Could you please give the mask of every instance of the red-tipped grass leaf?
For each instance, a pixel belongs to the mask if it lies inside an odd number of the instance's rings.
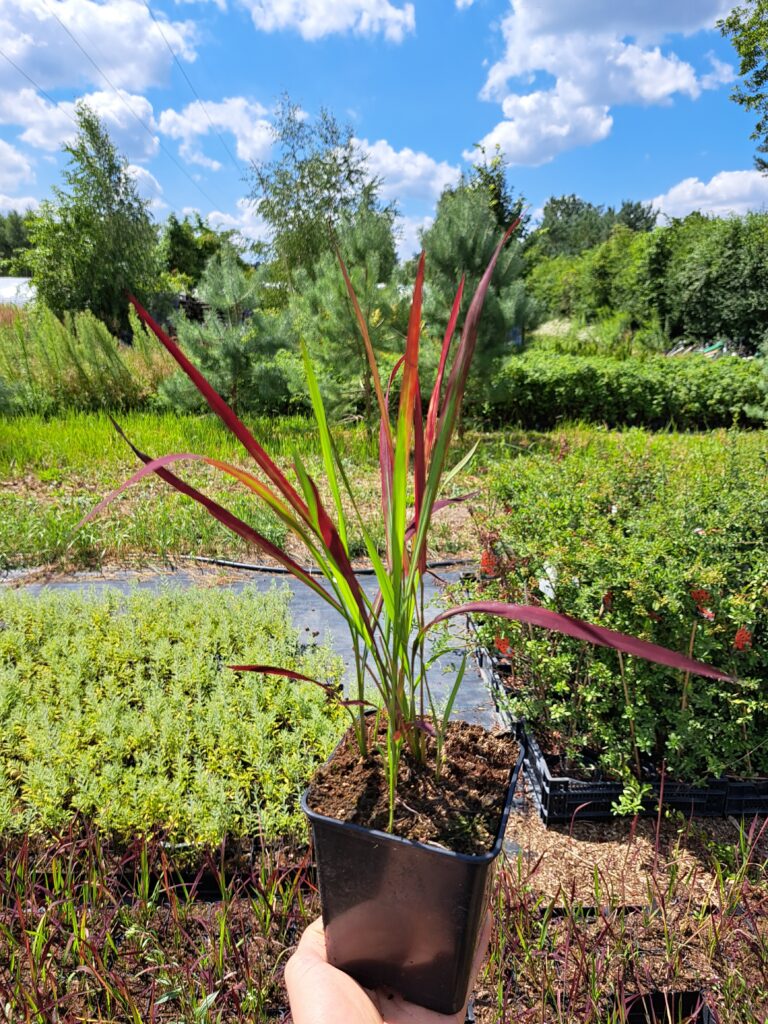
[[[406,570],[407,554],[405,550],[406,504],[408,485],[408,476],[414,416],[414,403],[418,390],[418,365],[424,271],[424,252],[419,260],[409,319],[396,432],[394,470],[389,525],[392,554],[393,585],[397,593],[402,575]]]
[[[555,612],[545,608],[491,601],[477,601],[464,604],[441,613],[423,628],[425,632],[440,622],[458,615],[485,614],[527,624],[563,634],[590,644],[606,647],[681,671],[727,681],[732,680],[729,675],[713,667],[659,645]]]
[[[371,342],[366,320],[363,315],[345,264],[337,248],[336,254],[348,293],[362,337],[378,403],[381,421],[381,425],[391,442],[391,427],[388,409],[383,392],[374,350]]]
[[[425,511],[418,524],[413,549],[417,551],[424,545],[431,517],[431,509],[439,494],[445,462],[459,412],[471,360],[476,344],[480,314],[499,257],[503,248],[521,221],[519,217],[505,233],[495,250],[472,299],[465,321],[460,342],[449,377],[445,397],[440,410],[426,484],[424,503]]]
[[[465,275],[463,275],[458,288],[444,337],[436,380],[431,395],[428,409],[425,438],[426,457],[429,461],[434,445],[437,419],[439,411],[443,380],[449,352],[452,340],[455,333],[465,282]]]
[[[166,468],[170,464],[185,460],[198,460],[202,457],[187,453],[176,453],[153,459],[134,448],[137,454],[145,463],[144,467],[105,497],[77,525],[77,529],[91,520],[127,489],[153,473],[157,475],[179,492],[191,498],[204,507],[216,519],[229,530],[260,549],[273,558],[299,580],[308,586],[339,612],[344,610],[323,587],[294,560],[255,529],[197,489],[188,484]]]
[[[320,438],[322,458],[326,476],[336,508],[339,534],[346,551],[349,550],[345,518],[339,485],[336,470],[336,464],[334,456],[334,448],[329,429],[323,401],[306,345],[302,339],[301,346],[301,351],[314,414]]]
[[[348,707],[358,706],[371,707],[376,706],[367,701],[351,699],[342,699],[334,686],[330,684],[296,671],[277,666],[257,665],[228,665],[229,669],[235,672],[250,672],[283,677],[296,681],[303,681],[313,683],[326,691],[343,706]]]
[[[129,294],[129,299],[140,318],[150,329],[195,385],[210,407],[238,439],[266,475],[294,508],[299,515],[305,517],[307,512],[306,507],[298,494],[279,468],[223,399],[212,387],[203,375],[186,356],[179,347],[133,296]]]
[[[389,569],[392,570],[392,557],[390,539],[390,533],[388,525],[390,520],[394,461],[394,456],[391,433],[386,427],[385,422],[381,420],[379,430],[379,456],[381,487],[381,499],[383,519],[385,526],[386,550]],[[397,361],[392,369],[388,382],[385,400],[388,408],[391,389],[397,374],[404,362],[404,354]]]
[[[335,581],[340,594],[344,592],[347,617],[353,612],[351,601],[359,612],[358,627],[362,633],[363,628],[373,642],[366,604],[366,599],[337,530],[323,505],[316,485],[307,472],[299,456],[294,455],[294,466],[306,498],[312,522],[324,548],[337,570]]]

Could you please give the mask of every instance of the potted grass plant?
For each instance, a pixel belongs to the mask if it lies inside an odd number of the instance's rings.
[[[379,413],[379,461],[385,545],[380,551],[363,517],[328,424],[315,372],[304,348],[302,354],[322,455],[327,502],[298,455],[291,481],[177,345],[133,298],[134,308],[252,458],[259,474],[200,454],[178,453],[154,458],[131,446],[144,466],[89,513],[89,519],[127,488],[153,473],[199,504],[230,530],[271,557],[338,612],[348,625],[354,654],[355,680],[351,694],[337,696],[352,717],[349,732],[304,795],[303,805],[312,823],[329,960],[369,986],[387,985],[414,1002],[443,1013],[455,1013],[465,1004],[474,947],[486,906],[492,866],[499,853],[521,757],[513,739],[492,736],[481,728],[449,720],[463,668],[444,707],[437,707],[428,682],[429,655],[425,642],[429,630],[450,617],[482,612],[557,631],[693,673],[725,677],[716,670],[658,646],[537,607],[488,601],[468,602],[428,618],[422,585],[427,571],[429,531],[435,514],[460,498],[445,497],[446,486],[468,457],[449,470],[448,459],[473,356],[483,304],[498,257],[517,224],[503,236],[468,306],[458,341],[453,345],[463,300],[464,281],[459,285],[443,341],[435,384],[426,404],[421,397],[419,372],[424,256],[419,259],[404,352],[384,387],[366,325],[343,261],[339,262],[367,354]],[[299,540],[327,586],[282,548],[176,474],[172,465],[197,459],[240,482]],[[362,537],[379,586],[373,599],[361,587],[351,564],[349,540],[353,521]],[[275,665],[239,665],[232,668],[325,684]],[[390,413],[389,390],[398,373],[401,377],[397,411]]]

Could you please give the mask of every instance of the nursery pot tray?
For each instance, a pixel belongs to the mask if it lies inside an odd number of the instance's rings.
[[[768,815],[768,779],[744,780],[728,779],[728,788],[727,814],[736,818],[749,818]]]
[[[523,758],[521,748],[515,766],[511,766],[498,827],[492,848],[482,855],[459,854],[437,845],[418,842],[328,817],[311,809],[308,803],[311,786],[302,795],[302,807],[311,824],[329,961],[365,986],[391,988],[406,999],[442,1014],[457,1013],[466,1003],[475,948],[487,906],[495,861],[502,849],[503,838]]]
[[[545,758],[535,738],[523,722],[517,722],[516,727],[519,741],[525,752],[524,767],[534,801],[545,825],[569,823],[576,814],[579,820],[603,820],[615,817],[610,806],[619,799],[623,790],[622,783],[585,781],[566,776],[553,776]],[[650,816],[656,814],[660,795],[665,807],[677,810],[687,816],[722,817],[726,816],[729,785],[727,780],[711,780],[706,786],[692,786],[664,779],[662,794],[661,779],[652,781],[652,792],[646,800],[641,815]]]

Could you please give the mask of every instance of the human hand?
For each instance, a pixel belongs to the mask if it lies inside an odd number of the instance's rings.
[[[347,974],[328,963],[322,922],[319,918],[305,930],[297,948],[286,965],[285,977],[294,1024],[465,1024],[466,1006],[456,1015],[443,1015],[408,1002],[395,993],[380,989],[373,990],[365,989]],[[489,912],[480,936],[473,963],[472,978],[476,977],[484,960],[491,933],[491,917]]]

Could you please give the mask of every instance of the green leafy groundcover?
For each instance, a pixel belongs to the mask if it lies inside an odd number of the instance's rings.
[[[325,646],[303,649],[289,615],[290,594],[287,589],[261,594],[248,587],[241,595],[217,590],[110,593],[100,596],[48,592],[32,598],[20,592],[0,592],[0,833],[33,832],[63,825],[77,812],[120,839],[160,829],[173,840],[213,845],[226,835],[303,836],[299,797],[317,763],[325,759],[345,727],[348,717],[314,684],[229,671],[227,663],[278,664],[333,683],[340,681],[341,663]]]
[[[665,758],[671,775],[691,783],[707,776],[768,774],[768,432],[721,431],[699,435],[650,435],[638,429],[620,434],[581,428],[543,436],[495,469],[492,482],[493,498],[484,517],[483,595],[531,601],[680,651],[734,674],[732,683],[691,677],[636,659],[626,659],[626,696],[616,653],[518,626],[487,622],[482,627],[484,642],[506,652],[515,676],[512,709],[578,763],[585,748],[598,752],[601,768],[620,778],[636,764],[631,738],[633,726],[640,755],[658,767]]]

